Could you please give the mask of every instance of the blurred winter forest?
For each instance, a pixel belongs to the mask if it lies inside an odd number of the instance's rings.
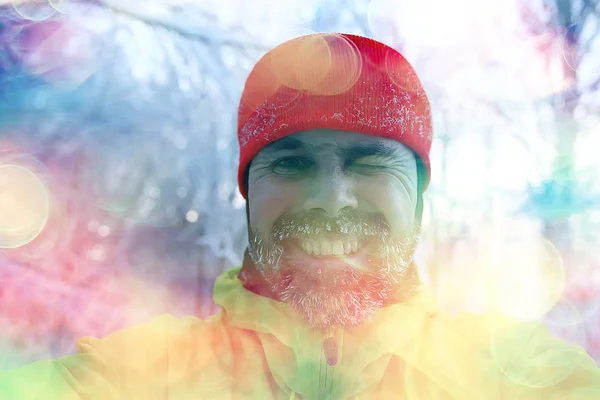
[[[236,110],[245,78],[261,54],[287,39],[312,32],[349,32],[374,37],[400,50],[417,70],[432,102],[435,130],[432,154],[432,182],[426,194],[421,246],[417,254],[421,277],[435,288],[441,304],[451,312],[499,310],[523,320],[542,319],[555,334],[581,346],[600,362],[600,121],[600,2],[596,0],[285,0],[0,0],[0,370],[74,352],[77,337],[102,335],[162,313],[208,315],[217,311],[211,300],[212,283],[223,270],[240,264],[246,238],[245,202],[237,190]]]

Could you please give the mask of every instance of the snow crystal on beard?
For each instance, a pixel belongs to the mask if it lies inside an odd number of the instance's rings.
[[[280,299],[288,304],[306,320],[308,324],[316,328],[325,328],[332,326],[351,327],[370,320],[406,274],[418,241],[415,235],[409,234],[402,240],[392,241],[389,237],[389,226],[382,216],[356,215],[343,215],[335,221],[327,221],[308,214],[303,214],[298,216],[281,218],[274,226],[272,237],[268,240],[258,237],[251,229],[249,252],[252,259]],[[282,244],[284,239],[303,237],[314,237],[324,233],[337,233],[375,238],[379,243],[378,248],[370,258],[367,267],[361,271],[349,266],[344,269],[332,279],[330,275],[323,286],[315,281],[315,273],[304,268],[285,256]]]

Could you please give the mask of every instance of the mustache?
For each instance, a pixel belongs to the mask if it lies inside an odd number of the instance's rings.
[[[352,213],[340,214],[340,216],[334,219],[328,218],[310,213],[303,212],[292,215],[285,215],[281,217],[274,223],[272,232],[274,240],[279,241],[291,238],[318,236],[324,234],[333,234],[363,236],[372,236],[384,238],[388,236],[390,232],[390,226],[384,216],[378,213]]]

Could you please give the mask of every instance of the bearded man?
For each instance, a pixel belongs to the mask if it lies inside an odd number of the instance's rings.
[[[420,282],[412,259],[420,231],[424,192],[430,180],[429,151],[433,137],[429,101],[411,65],[394,49],[371,39],[347,34],[314,34],[288,41],[264,55],[248,77],[239,107],[238,132],[240,146],[239,187],[246,198],[249,242],[242,266],[222,273],[215,284],[214,299],[223,311],[203,321],[193,317],[159,316],[146,324],[118,331],[103,339],[83,338],[78,342],[78,353],[53,361],[44,361],[0,375],[0,399],[17,399],[335,399],[578,399],[600,398],[600,374],[593,360],[580,348],[553,338],[540,323],[520,323],[498,314],[449,316],[440,310],[427,287]]]

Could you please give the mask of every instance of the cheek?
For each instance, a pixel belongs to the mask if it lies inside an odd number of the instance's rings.
[[[296,199],[298,199],[299,191],[295,185],[283,183],[273,179],[265,179],[251,185],[248,195],[250,207],[250,224],[255,233],[268,233],[276,220],[280,217],[293,209]]]
[[[394,236],[399,235],[403,236],[411,230],[414,224],[416,205],[414,200],[415,196],[402,182],[395,178],[384,176],[362,181],[357,186],[357,192],[362,200],[369,209],[370,212],[377,212],[382,214],[389,223]]]

